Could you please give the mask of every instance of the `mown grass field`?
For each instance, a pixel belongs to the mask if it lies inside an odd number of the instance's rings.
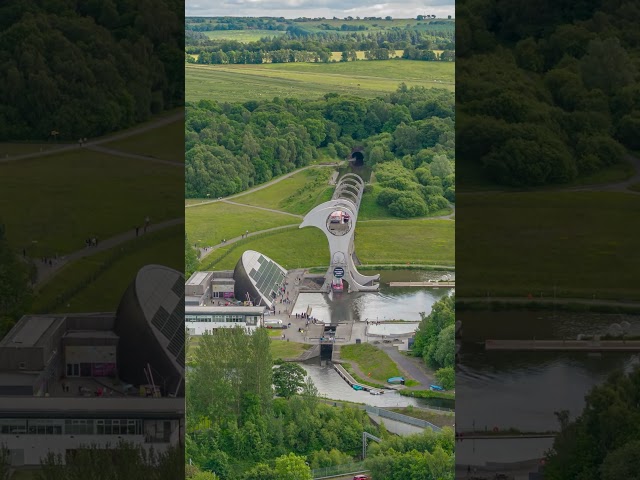
[[[219,30],[202,32],[210,39],[221,40],[232,40],[244,43],[258,41],[262,38],[267,37],[277,37],[283,35],[286,31],[270,30],[261,30],[257,29],[255,30]]]
[[[298,225],[302,220],[295,217],[221,202],[208,204],[185,209],[186,230],[190,242],[199,246],[214,246],[220,244],[223,239],[229,239],[240,236],[247,231],[254,232],[284,225]]]
[[[388,220],[360,222],[356,226],[355,246],[357,255],[364,264],[406,264],[455,265],[454,221],[445,220],[419,219],[421,220]],[[205,258],[201,265],[200,270],[213,269],[219,270],[233,269],[243,252],[250,249],[259,251],[273,259],[287,269],[329,265],[329,250],[326,238],[318,229],[312,228],[299,229],[294,227],[252,238],[218,249]]]
[[[327,93],[350,94],[365,97],[376,97],[396,90],[402,81],[409,86],[439,87],[453,91],[455,63],[446,62],[428,62],[404,60],[388,60],[336,63],[295,63],[252,65],[197,65],[189,64],[185,66],[187,101],[194,101],[214,98],[219,101],[227,101],[232,102],[265,99],[270,99],[276,96],[298,98],[318,98]]]
[[[312,345],[294,342],[289,342],[276,338],[271,338],[271,347],[270,347],[272,358],[275,360],[280,359],[295,358],[302,354],[305,351],[312,347]]]
[[[26,142],[18,143],[0,143],[0,160],[14,156],[39,152],[45,152],[69,145],[68,143],[56,142],[53,141],[48,143],[30,143]]]
[[[104,147],[136,154],[149,156],[169,161],[180,162],[184,162],[184,120],[179,121],[145,132],[125,138],[121,140],[117,140],[103,144]]]
[[[85,239],[92,234],[103,240],[141,224],[147,215],[155,222],[182,216],[183,178],[177,168],[128,158],[107,155],[87,150],[81,150],[56,155],[0,164],[0,217],[5,225],[9,241],[19,251],[26,247],[28,255],[33,257],[60,255],[83,248]]]
[[[640,299],[637,274],[640,269],[640,257],[638,253],[638,237],[640,233],[640,223],[630,220],[640,218],[640,196],[615,192],[574,192],[490,193],[461,195],[458,199],[459,215],[464,217],[458,224],[458,261],[466,267],[458,272],[458,295],[463,297],[510,296],[521,297],[542,295],[549,298],[555,294],[559,297],[573,297],[603,299]],[[602,272],[615,272],[606,275]]]
[[[340,356],[342,360],[348,361],[357,366],[360,371],[369,378],[380,382],[386,384],[388,378],[397,376],[401,376],[401,372],[395,363],[385,352],[374,346],[368,343],[346,345],[340,346]]]
[[[64,312],[115,311],[125,290],[134,279],[139,269],[146,265],[153,264],[164,265],[179,271],[184,270],[184,255],[183,251],[184,239],[183,226],[179,225],[155,232],[126,243],[121,246],[79,260],[62,268],[53,281],[44,285],[38,293],[31,310],[35,312],[59,313]],[[63,305],[52,310],[47,307],[66,291],[77,286],[84,287]],[[92,282],[86,280],[119,250],[123,250],[123,254]]]
[[[330,178],[335,170],[325,167],[321,167],[302,171],[275,184],[255,192],[233,198],[234,202],[285,211],[291,213],[304,215],[317,205],[331,199],[335,187],[328,184]]]

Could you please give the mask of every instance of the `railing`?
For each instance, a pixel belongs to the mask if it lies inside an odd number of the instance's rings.
[[[354,474],[361,473],[365,471],[364,462],[357,462],[353,463],[338,465],[330,467],[312,469],[312,475],[314,479],[319,479],[337,475]]]
[[[441,428],[434,425],[427,421],[391,411],[367,405],[365,409],[368,413],[392,420],[411,425],[422,428],[429,428],[436,432],[440,432]]]

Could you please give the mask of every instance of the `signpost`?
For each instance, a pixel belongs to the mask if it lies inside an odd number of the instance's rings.
[[[335,267],[333,273],[336,278],[342,278],[344,275],[344,269],[341,267]]]

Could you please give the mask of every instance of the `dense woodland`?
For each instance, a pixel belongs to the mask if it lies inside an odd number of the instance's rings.
[[[445,389],[452,389],[455,384],[455,296],[446,296],[434,304],[429,316],[422,314],[422,319],[416,332],[415,339],[412,349],[412,353],[417,356],[422,357],[428,367],[436,370],[436,377]]]
[[[545,479],[554,480],[616,480],[623,479],[636,480],[640,478],[640,367],[636,366],[630,373],[616,372],[602,385],[596,387],[586,396],[586,405],[581,416],[569,422],[569,413],[565,411],[556,412],[562,431],[555,440],[552,451],[548,455],[545,470]]]
[[[523,186],[570,182],[577,177],[592,174],[623,161],[626,149],[640,149],[640,34],[637,27],[640,23],[640,5],[626,0],[546,0],[534,3],[524,0],[506,2],[477,0],[464,0],[457,3],[458,64],[456,74],[458,111],[459,154],[464,168],[474,173],[479,165],[492,180],[505,185]]]
[[[74,0],[9,0],[0,4],[0,97],[0,140],[51,140],[52,131],[59,132],[55,139],[66,140],[99,136],[109,132],[125,128],[148,119],[153,114],[183,104],[184,92],[183,49],[183,2],[175,0],[113,0],[78,2]]]
[[[212,472],[220,479],[265,480],[312,479],[310,469],[351,463],[362,450],[362,432],[367,431],[384,439],[383,444],[370,446],[368,460],[374,470],[372,478],[390,480],[409,478],[419,480],[454,479],[454,438],[451,429],[437,435],[429,431],[413,437],[396,438],[371,422],[365,411],[352,407],[340,407],[322,402],[309,378],[302,384],[297,393],[289,392],[286,397],[274,397],[272,384],[275,377],[267,332],[263,328],[247,335],[241,328],[216,330],[215,334],[200,336],[188,374],[186,456],[194,464],[187,473],[193,478],[204,472]],[[414,472],[407,477],[408,470]],[[283,385],[280,378],[276,383]]]
[[[455,200],[454,154],[455,150],[453,93],[442,89],[408,88],[402,85],[397,91],[381,98],[371,99],[329,94],[317,100],[278,99],[231,104],[205,100],[187,106],[186,131],[186,198],[218,197],[234,194],[311,163],[323,155],[332,161],[349,157],[353,147],[364,147],[365,164],[373,167],[377,182],[368,188],[378,202],[399,218],[420,216],[443,209]]]

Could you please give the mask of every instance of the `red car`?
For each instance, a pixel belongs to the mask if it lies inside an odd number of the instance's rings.
[[[371,480],[371,477],[367,475],[361,474],[360,474],[353,477],[353,480]]]

